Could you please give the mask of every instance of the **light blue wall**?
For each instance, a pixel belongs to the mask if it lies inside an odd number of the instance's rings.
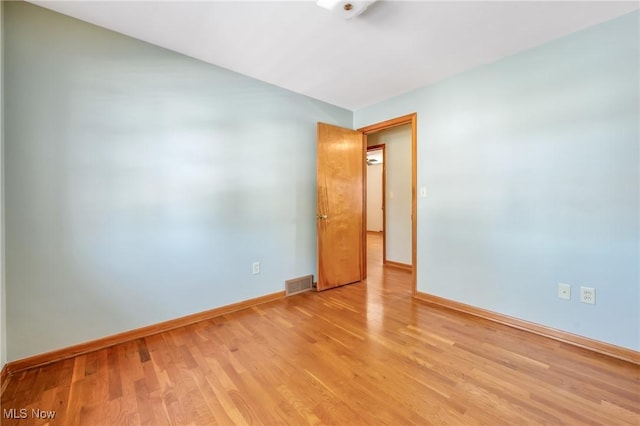
[[[636,12],[430,86],[353,113],[355,128],[413,112],[418,112],[418,186],[427,186],[428,198],[418,198],[418,290],[624,347],[640,350],[639,156],[640,130],[639,16]],[[597,305],[580,304],[578,296],[580,285],[597,288]],[[573,292],[571,301],[557,299],[557,283],[571,283]]]
[[[13,360],[127,330],[283,290],[285,279],[315,273],[315,153],[316,121],[351,127],[353,113],[24,3],[8,2],[5,10],[7,287],[8,359]],[[252,261],[262,262],[262,274],[251,275]]]
[[[428,199],[418,199],[418,290],[423,291],[626,347],[640,350],[639,231],[639,15],[635,13],[363,110],[353,113],[19,2],[4,2],[5,151],[8,360],[16,359],[281,290],[285,279],[315,272],[315,121],[356,128],[412,112],[418,112],[418,184],[428,187]],[[593,307],[576,301],[579,285],[596,286],[598,303]],[[571,302],[556,298],[557,282],[572,283],[574,293]],[[251,276],[251,261],[262,261],[262,275]]]

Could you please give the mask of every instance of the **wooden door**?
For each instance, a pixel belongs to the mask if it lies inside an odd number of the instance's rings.
[[[317,287],[319,291],[359,281],[365,277],[363,220],[364,204],[364,175],[365,153],[362,133],[355,131],[318,122],[317,149],[317,227],[318,249],[318,276]]]

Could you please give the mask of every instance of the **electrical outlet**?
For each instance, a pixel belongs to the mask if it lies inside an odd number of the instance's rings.
[[[565,299],[570,300],[571,298],[571,287],[569,284],[559,283],[558,286],[558,297],[562,299]]]
[[[581,287],[580,290],[580,300],[582,303],[595,304],[596,302],[596,295],[595,288],[585,287]]]
[[[254,262],[252,265],[252,272],[255,276],[255,274],[260,274],[260,262]]]

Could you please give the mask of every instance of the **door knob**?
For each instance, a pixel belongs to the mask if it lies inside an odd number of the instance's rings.
[[[317,217],[317,219],[323,220],[327,219],[327,215],[322,215],[318,214]]]

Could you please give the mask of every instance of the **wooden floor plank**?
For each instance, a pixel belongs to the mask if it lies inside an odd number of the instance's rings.
[[[57,411],[50,425],[275,424],[387,424],[450,425],[577,424],[640,425],[640,367],[553,340],[446,309],[417,302],[411,297],[410,272],[382,266],[380,237],[369,234],[367,281],[319,293],[307,293],[257,306],[13,375],[2,397],[2,409],[29,409],[28,419],[2,418],[2,425],[48,424],[31,416],[32,409]]]

